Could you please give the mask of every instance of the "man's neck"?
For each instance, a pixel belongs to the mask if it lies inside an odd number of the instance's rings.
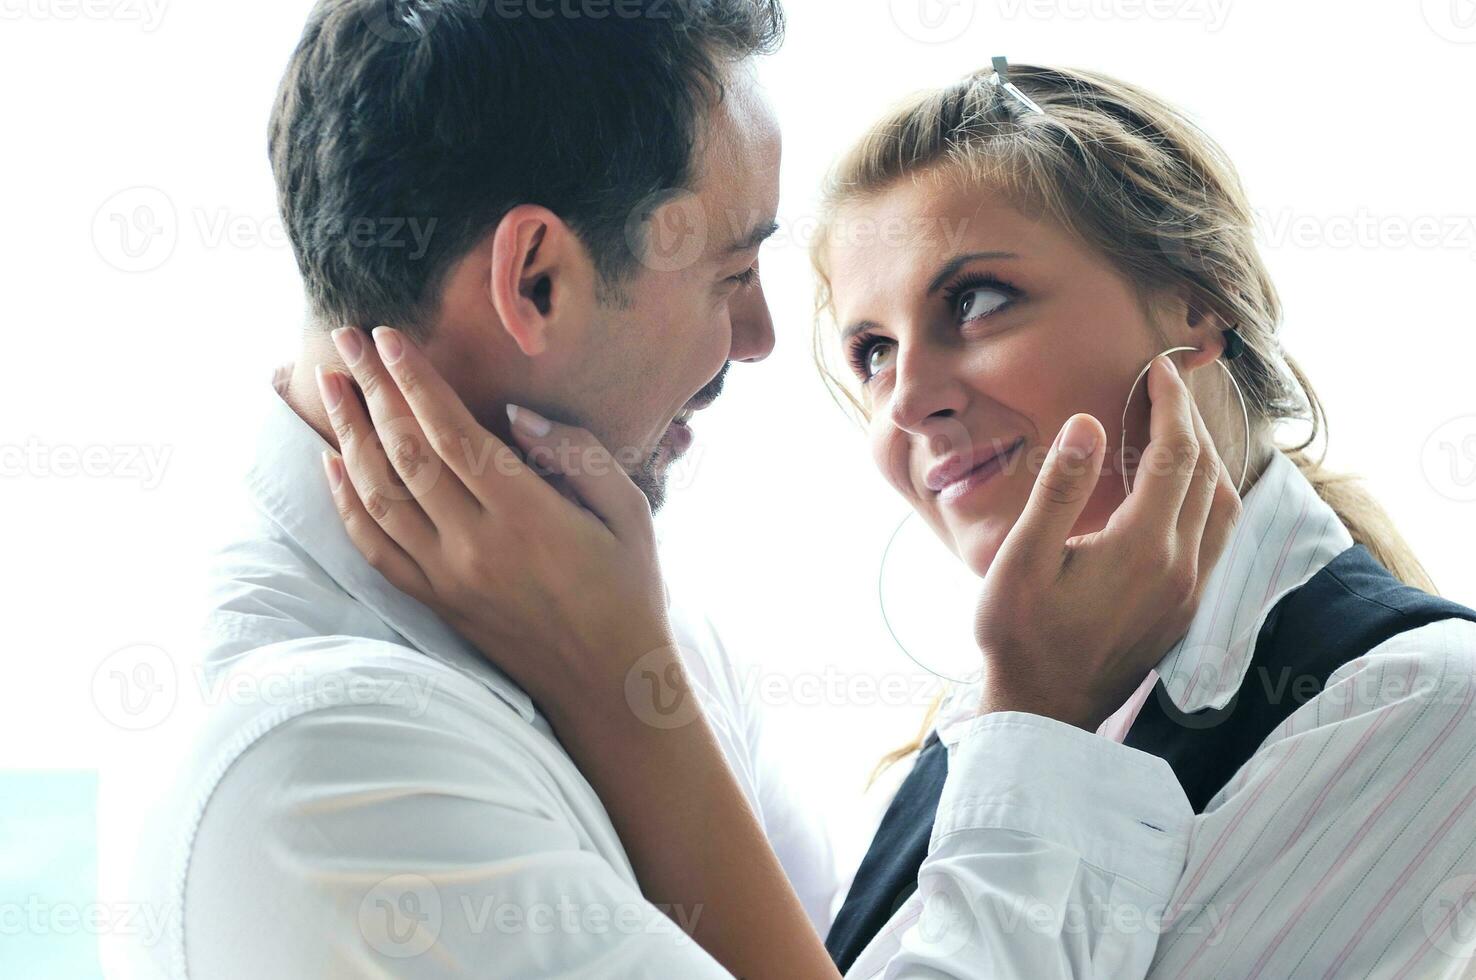
[[[325,335],[308,335],[293,363],[281,367],[273,381],[278,394],[289,407],[335,449],[339,448],[338,441],[327,412],[323,405],[316,375],[318,365],[351,377],[351,372],[339,356],[330,338]],[[505,402],[492,395],[492,404],[500,406],[494,417],[488,420],[473,412],[478,421],[504,442],[511,442],[511,436],[500,408]]]
[[[338,366],[332,359],[325,358],[309,346],[305,346],[293,363],[284,367],[275,379],[276,390],[285,403],[330,445],[337,449],[338,442],[327,413],[323,406],[316,378],[316,366],[322,362],[326,368]]]

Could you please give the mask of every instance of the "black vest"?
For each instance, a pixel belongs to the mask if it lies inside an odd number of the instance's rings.
[[[1303,586],[1282,598],[1266,618],[1241,687],[1224,708],[1181,713],[1160,679],[1127,733],[1124,743],[1168,761],[1196,813],[1200,813],[1268,737],[1295,710],[1321,692],[1333,671],[1400,634],[1443,619],[1458,618],[1476,622],[1476,612],[1400,583],[1360,545],[1343,552]],[[946,775],[946,749],[934,734],[921,750],[915,766],[889,807],[828,937],[826,947],[843,974],[915,889],[920,865],[927,854],[934,818]]]

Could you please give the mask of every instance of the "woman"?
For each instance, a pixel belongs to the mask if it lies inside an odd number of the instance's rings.
[[[878,468],[982,582],[977,629],[982,679],[946,704],[883,824],[832,931],[828,947],[847,976],[1235,976],[1460,975],[1476,948],[1461,919],[1476,881],[1476,839],[1457,830],[1476,796],[1467,773],[1476,756],[1476,612],[1433,598],[1419,566],[1370,499],[1271,438],[1282,419],[1323,420],[1315,394],[1275,340],[1281,309],[1252,242],[1251,212],[1229,162],[1181,113],[1139,89],[1095,74],[1019,66],[923,95],[877,125],[843,162],[827,195],[827,229],[814,256],[822,284],[822,364],[840,347]],[[622,477],[567,474],[585,514],[524,473],[501,482],[469,473],[441,453],[480,515],[440,529],[509,556],[509,511],[537,530],[543,553],[578,558],[579,592],[561,561],[473,575],[427,543],[390,537],[367,518],[352,489],[367,461],[351,459],[338,498],[357,545],[391,581],[428,603],[529,688],[607,803],[651,899],[707,903],[702,943],[733,973],[834,976],[760,836],[722,776],[701,724],[663,733],[633,722],[621,688],[632,670],[680,669],[666,635],[645,506]],[[449,430],[489,440],[394,330],[375,334],[432,446]],[[590,437],[513,409],[515,438],[524,450]],[[556,644],[519,629],[541,601],[568,627]],[[1104,795],[1098,807],[1048,783],[1077,756],[1072,778]],[[918,232],[904,240],[854,232],[899,220]],[[342,426],[371,424],[348,399]]]

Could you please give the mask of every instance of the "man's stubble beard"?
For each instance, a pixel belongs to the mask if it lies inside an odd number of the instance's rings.
[[[657,447],[629,476],[647,498],[653,514],[657,513],[665,503],[668,497],[670,470],[681,460],[680,456],[666,457],[659,443]],[[732,365],[731,361],[725,363],[716,375],[693,396],[693,400],[708,406],[716,401],[723,391],[728,373]]]
[[[632,481],[646,497],[653,516],[663,507],[667,499],[669,470],[674,460],[662,465],[663,452],[659,446],[642,464],[629,474]]]
[[[659,512],[668,499],[670,470],[680,460],[680,456],[668,456],[660,439],[657,445],[641,463],[628,472],[629,477],[646,498],[653,515]],[[603,281],[598,301],[607,328],[614,328],[618,321],[615,316],[632,308],[633,304],[625,290],[613,286],[607,281]],[[722,393],[731,362],[725,362],[716,375],[692,397],[707,405],[716,400]]]

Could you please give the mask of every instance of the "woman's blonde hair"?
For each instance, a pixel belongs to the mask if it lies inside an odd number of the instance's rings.
[[[1305,375],[1278,343],[1282,306],[1254,242],[1254,217],[1236,171],[1222,149],[1178,109],[1144,90],[1099,73],[1013,64],[1009,79],[1044,111],[1035,112],[993,82],[990,69],[914,97],[877,123],[841,161],[824,188],[821,228],[812,255],[819,282],[814,356],[836,399],[864,414],[864,408],[831,362],[834,314],[826,245],[838,231],[839,211],[906,178],[941,177],[1000,191],[1020,210],[1049,217],[1112,262],[1145,299],[1178,292],[1240,334],[1246,351],[1228,364],[1245,395],[1253,429],[1260,438],[1285,421],[1307,422],[1311,429],[1301,442],[1276,448],[1291,458],[1353,536],[1401,581],[1434,592],[1424,568],[1371,495],[1353,478],[1323,469],[1327,423],[1323,407]],[[1308,449],[1322,437],[1324,452],[1315,457]],[[883,765],[912,751],[912,745],[885,759]]]

